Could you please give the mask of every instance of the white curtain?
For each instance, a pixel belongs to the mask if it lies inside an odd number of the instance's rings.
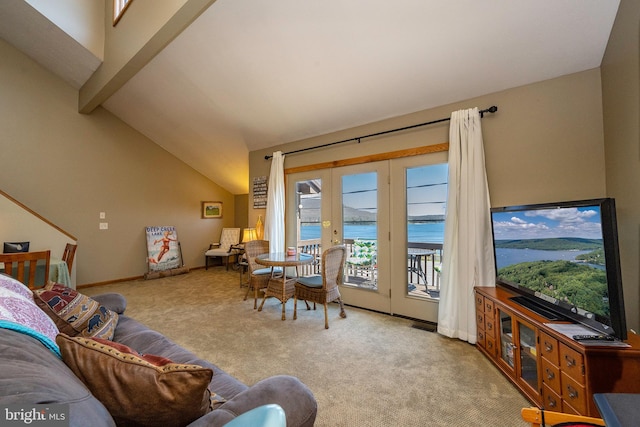
[[[284,156],[281,151],[273,152],[273,154],[268,185],[267,208],[266,210],[264,239],[270,241],[269,246],[270,252],[285,252],[285,195],[284,172]]]
[[[438,332],[446,336],[466,341],[472,344],[476,343],[476,326],[474,286],[495,286],[495,273],[490,214],[490,203],[486,173],[480,115],[477,108],[452,112],[450,125],[448,190],[439,309],[438,320]]]

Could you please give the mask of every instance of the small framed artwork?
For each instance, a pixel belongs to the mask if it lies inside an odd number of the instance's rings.
[[[202,218],[208,219],[209,218],[222,218],[222,202],[215,201],[211,202],[205,201],[207,202],[202,202]]]

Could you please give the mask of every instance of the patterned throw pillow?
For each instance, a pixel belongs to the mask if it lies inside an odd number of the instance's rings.
[[[118,314],[108,309],[89,297],[63,285],[55,283],[51,283],[43,288],[34,291],[34,299],[40,308],[52,318],[61,332],[71,336],[97,337],[112,340],[118,320]]]
[[[95,397],[103,403],[118,425],[155,426],[184,426],[211,411],[212,399],[208,387],[213,375],[213,370],[195,365],[174,363],[168,359],[157,356],[142,355],[124,345],[106,340],[67,336],[61,333],[56,340],[60,348],[64,362],[88,388]]]

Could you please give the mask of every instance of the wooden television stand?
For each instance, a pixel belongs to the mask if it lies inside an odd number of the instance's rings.
[[[477,348],[494,363],[511,382],[534,404],[544,409],[593,417],[601,417],[593,400],[593,393],[640,393],[640,336],[629,331],[627,343],[631,347],[586,346],[556,331],[545,324],[560,323],[571,323],[566,321],[552,321],[510,300],[515,294],[504,288],[475,287],[477,326]]]

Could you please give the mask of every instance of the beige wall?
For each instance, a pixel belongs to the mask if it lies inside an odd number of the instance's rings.
[[[277,149],[286,151],[333,142],[353,137],[448,117],[457,109],[475,107],[484,108],[497,104],[498,113],[486,115],[482,122],[489,184],[493,206],[581,199],[605,196],[605,173],[600,82],[600,73],[598,69],[588,71],[500,92],[465,101],[340,132],[250,153],[250,183],[254,176],[268,175],[271,163],[263,158]],[[448,141],[449,122],[438,124],[354,143],[285,156],[285,168],[289,168],[317,163],[440,143]],[[254,223],[258,215],[264,215],[264,210],[252,209],[250,201],[249,223]]]
[[[234,196],[206,178],[100,107],[88,116],[77,112],[77,91],[0,39],[0,94],[0,127],[2,131],[0,139],[0,188],[12,197],[78,238],[77,285],[139,276],[147,272],[144,227],[152,225],[176,225],[182,246],[185,263],[188,267],[204,266],[203,253],[210,242],[218,240],[222,226],[235,226]],[[201,219],[201,200],[223,201],[223,219]],[[98,226],[103,221],[109,223],[109,230],[101,231]],[[99,212],[106,212],[106,220],[99,220]]]
[[[336,133],[250,153],[250,183],[255,176],[269,175],[270,162],[263,157],[279,149],[285,152],[447,117],[455,110],[473,107],[485,108],[496,104],[499,108],[498,113],[486,115],[482,121],[488,177],[492,206],[498,206],[617,196],[615,192],[607,195],[606,178],[612,180],[605,172],[605,154],[600,69],[583,72],[504,91],[461,102]],[[634,127],[631,137],[624,137],[624,148],[616,161],[625,167],[616,174],[622,175],[620,192],[633,199],[634,210],[627,213],[629,202],[622,200],[622,235],[623,271],[625,281],[626,305],[629,327],[638,327],[637,261],[639,208],[638,203],[639,186],[637,108],[629,114],[635,114]],[[287,156],[285,160],[285,169],[294,167],[444,142],[448,141],[449,123],[443,123],[369,140]],[[252,210],[250,189],[249,222],[254,224],[258,215],[264,215],[264,210]],[[615,169],[615,163],[608,159],[606,164]],[[637,69],[634,94],[637,98]],[[630,167],[634,172],[623,172]],[[629,155],[630,145],[635,148]],[[637,19],[635,33],[637,42]]]
[[[628,326],[640,332],[640,251],[640,75],[640,39],[640,3],[636,0],[622,0],[602,65],[602,85],[603,99],[607,194],[616,198],[619,238],[627,319]]]

